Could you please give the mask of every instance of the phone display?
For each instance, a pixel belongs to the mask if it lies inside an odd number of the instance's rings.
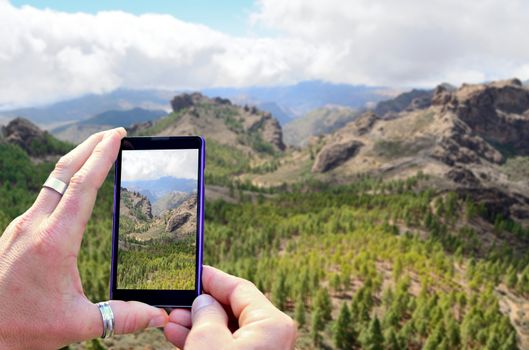
[[[163,138],[138,137],[124,139],[116,164],[113,249],[111,288],[113,298],[142,301],[158,306],[189,307],[194,299],[200,292],[200,280],[202,257],[204,140],[199,137],[167,137]]]

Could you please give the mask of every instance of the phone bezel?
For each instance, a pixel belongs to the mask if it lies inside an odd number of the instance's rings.
[[[205,158],[205,140],[199,136],[172,136],[170,137],[127,137],[122,139],[118,157],[115,163],[114,195],[113,216],[112,245],[111,275],[110,282],[110,299],[115,299],[128,301],[133,300],[160,307],[167,307],[190,308],[194,299],[202,292],[201,278],[202,274],[203,237],[204,215],[204,180]],[[156,150],[158,149],[198,149],[199,153],[197,205],[198,210],[197,217],[196,257],[195,290],[151,290],[129,289],[116,289],[118,248],[120,188],[121,182],[121,159],[123,150]]]

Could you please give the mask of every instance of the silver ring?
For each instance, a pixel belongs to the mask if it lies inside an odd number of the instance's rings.
[[[115,325],[114,315],[110,306],[109,302],[100,302],[96,304],[98,307],[101,314],[101,316],[103,323],[103,332],[101,336],[101,338],[105,338],[112,337],[114,333],[114,323]]]
[[[67,184],[60,180],[50,175],[43,185],[43,187],[46,187],[51,189],[55,191],[61,195],[62,196],[66,190],[68,186]]]

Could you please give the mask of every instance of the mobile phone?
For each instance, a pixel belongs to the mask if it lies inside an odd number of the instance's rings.
[[[194,298],[201,293],[204,211],[204,192],[205,140],[197,136],[180,136],[176,137],[127,137],[122,140],[115,167],[112,255],[110,287],[110,299],[134,300],[161,307],[191,307]]]

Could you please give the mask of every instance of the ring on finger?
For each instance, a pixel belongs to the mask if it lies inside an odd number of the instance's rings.
[[[115,322],[113,313],[109,302],[98,302],[97,305],[100,312],[103,323],[103,332],[100,338],[105,338],[112,337],[114,333],[114,326]]]
[[[55,191],[61,195],[62,196],[66,190],[68,186],[66,183],[57,178],[50,175],[47,179],[43,185],[43,187],[49,188]]]

